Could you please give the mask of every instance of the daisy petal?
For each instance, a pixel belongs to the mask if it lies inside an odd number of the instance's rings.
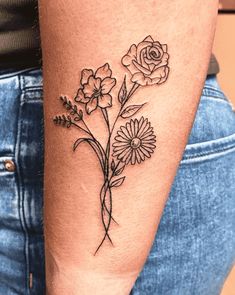
[[[136,136],[138,132],[139,126],[138,121],[136,118],[134,121],[134,135]]]
[[[131,161],[131,165],[135,165],[136,161],[136,151],[134,150],[132,150]]]
[[[121,125],[121,130],[124,135],[130,140],[131,138],[126,128],[122,126]]]
[[[119,153],[118,158],[118,160],[124,161],[125,163],[125,160],[131,151],[131,148],[127,148],[129,149],[126,149]]]
[[[142,161],[146,160],[145,159],[145,157],[144,154],[139,150],[141,149],[137,149],[137,153],[138,153]]]
[[[142,147],[144,148],[147,147],[145,148],[155,149],[156,147],[156,145],[147,143],[142,144]]]
[[[135,125],[134,120],[131,120],[130,124],[132,133],[132,136],[135,137],[136,136],[135,129]]]
[[[142,140],[145,141],[156,141],[156,137],[153,133],[152,131],[152,134],[147,137],[143,137],[142,135]]]
[[[123,136],[117,135],[115,138],[115,140],[121,142],[125,144],[128,144],[130,140],[129,139],[127,140],[128,139],[121,137]]]
[[[122,158],[124,157],[120,156],[123,152],[123,155],[125,155],[127,148],[119,150],[114,150],[113,152],[113,156],[119,158],[117,159],[122,160]]]
[[[142,116],[139,122],[139,129],[140,129],[145,120],[144,121],[144,117]]]
[[[123,140],[128,141],[130,140],[123,132],[119,131],[118,130],[117,135],[118,133],[117,140],[122,141],[122,140],[125,141]]]
[[[124,161],[127,165],[129,161],[127,161],[129,157],[130,159],[131,153],[131,148],[129,147],[126,151],[126,152],[123,157],[123,163]]]
[[[138,149],[136,149],[135,152],[137,162],[140,163],[141,162],[141,158],[138,152]]]
[[[126,124],[126,128],[129,134],[130,138],[133,138],[133,134],[131,124],[130,122],[134,121],[132,120]]]
[[[150,158],[150,154],[145,148],[141,147],[139,147],[140,152],[141,152],[148,158]]]
[[[131,145],[115,145],[115,147],[113,143],[114,149],[114,151],[122,150],[127,148]]]
[[[142,124],[143,125],[139,126],[139,130],[137,134],[138,137],[140,137],[144,130],[145,132],[146,128],[147,124],[148,126],[148,119],[145,119]]]
[[[112,157],[117,157],[120,161],[120,154],[126,150],[122,150],[118,151],[114,150],[112,155],[114,156]]]
[[[154,149],[147,146],[142,146],[141,148],[145,150],[145,152],[149,153],[149,158],[150,156],[150,154],[154,152],[153,151]]]
[[[148,130],[143,133],[145,134],[142,134],[141,139],[145,139],[151,136],[152,136],[153,132],[151,129],[148,129]]]
[[[148,141],[141,141],[142,146],[147,145],[152,145],[156,147],[156,141],[150,141],[152,142]]]
[[[143,127],[142,132],[140,132],[138,133],[138,137],[142,138],[143,134],[147,131],[150,126],[150,124],[148,121],[147,124]]]
[[[131,159],[132,153],[130,152],[126,158],[125,162],[127,166],[128,163],[129,165],[129,163]]]

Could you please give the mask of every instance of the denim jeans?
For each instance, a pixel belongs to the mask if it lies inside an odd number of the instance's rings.
[[[235,115],[229,102],[219,87],[215,76],[209,76],[205,83],[196,117],[188,143],[163,214],[155,240],[147,260],[131,292],[132,295],[218,295],[226,277],[235,262]],[[43,208],[43,115],[42,78],[40,69],[28,69],[19,72],[11,71],[0,73],[0,294],[13,295],[45,294],[45,271],[42,207]]]

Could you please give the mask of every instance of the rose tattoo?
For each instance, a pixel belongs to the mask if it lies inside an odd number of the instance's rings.
[[[112,75],[110,65],[106,63],[95,71],[92,69],[83,69],[81,73],[80,84],[73,102],[66,96],[60,96],[60,99],[67,112],[66,114],[58,115],[53,118],[54,123],[69,128],[72,126],[77,128],[82,135],[76,139],[73,145],[74,153],[82,142],[86,143],[92,149],[96,156],[104,177],[104,181],[99,193],[101,222],[104,230],[103,238],[93,254],[95,255],[107,239],[113,246],[113,242],[109,233],[111,224],[119,224],[113,216],[113,190],[118,187],[122,186],[127,176],[122,176],[126,166],[140,164],[151,157],[156,147],[156,136],[149,120],[143,117],[131,119],[121,126],[114,137],[116,123],[120,120],[124,121],[136,115],[143,107],[144,103],[139,105],[133,104],[126,105],[139,87],[143,86],[163,84],[168,79],[169,71],[168,63],[169,59],[168,49],[167,45],[154,40],[151,36],[147,36],[143,41],[136,45],[132,44],[126,55],[123,56],[122,61],[123,66],[127,68],[131,75],[132,86],[128,89],[125,76],[118,92],[117,100],[120,106],[114,122],[111,126],[108,114],[108,109],[112,107],[113,94],[112,91],[117,83],[116,79]],[[100,110],[107,126],[107,143],[105,147],[98,141],[95,135],[86,123],[86,116],[91,116],[93,112]]]
[[[157,84],[162,84],[167,80],[169,72],[168,62],[169,56],[167,52],[167,44],[161,44],[157,41],[154,41],[150,35],[141,42],[137,46],[134,44],[131,46],[128,52],[122,59],[122,64],[131,72],[132,76],[131,81],[139,84],[143,86]]]

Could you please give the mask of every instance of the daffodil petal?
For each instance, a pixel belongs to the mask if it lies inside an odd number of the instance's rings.
[[[112,78],[104,78],[106,79],[102,80],[101,85],[101,90],[102,94],[108,94],[115,85],[116,83],[116,79]]]
[[[90,100],[86,105],[86,110],[88,114],[92,114],[90,113],[95,110],[97,107],[97,102],[98,104],[97,99],[98,98],[92,98],[94,99],[90,99]]]
[[[101,95],[98,99],[98,103],[99,107],[104,108],[113,106],[112,105],[112,99],[111,95],[107,94],[103,95]]]

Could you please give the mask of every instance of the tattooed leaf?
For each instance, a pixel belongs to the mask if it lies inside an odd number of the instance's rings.
[[[124,170],[125,166],[122,167],[115,172],[115,176],[117,176],[121,174]]]
[[[125,75],[124,80],[118,94],[118,99],[121,104],[124,104],[122,103],[126,100],[127,96],[127,92],[126,81],[126,77]]]
[[[125,179],[125,175],[124,177],[122,177],[111,182],[110,187],[118,187],[122,185]]]
[[[133,105],[129,106],[122,111],[121,116],[123,118],[129,118],[136,114],[143,106],[144,104],[140,105]]]
[[[77,112],[77,105],[75,105],[74,104],[73,109],[71,105],[72,111],[70,113],[71,115],[75,115]]]
[[[71,125],[72,123],[71,118],[68,114],[67,119],[67,127],[68,129]]]
[[[111,170],[114,171],[115,167],[115,163],[114,159],[112,159],[111,166]]]
[[[58,115],[53,118],[54,123],[58,125],[62,125],[61,126],[69,128],[71,125],[72,124],[71,117],[67,115],[66,117],[63,113],[63,115]]]

